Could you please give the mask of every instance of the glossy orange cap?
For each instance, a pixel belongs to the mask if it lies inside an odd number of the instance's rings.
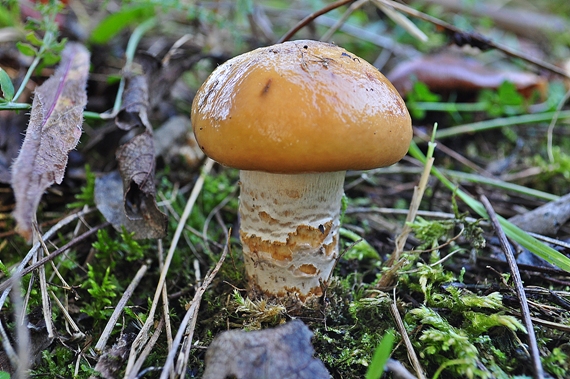
[[[299,40],[258,49],[233,58],[217,68],[198,91],[192,106],[192,124],[197,141],[206,155],[222,164],[239,169],[280,173],[302,173],[368,169],[387,166],[399,161],[407,152],[412,136],[411,120],[404,102],[392,85],[377,69],[364,60],[335,45],[316,41]]]

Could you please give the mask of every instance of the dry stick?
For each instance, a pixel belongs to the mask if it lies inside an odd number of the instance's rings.
[[[54,337],[52,319],[51,320],[52,314],[51,303],[49,299],[49,294],[48,294],[46,277],[45,266],[40,266],[38,272],[39,270],[39,279],[42,302],[42,309],[47,332],[50,339]],[[44,256],[49,256],[49,250],[44,242],[41,238],[37,238],[42,246],[42,249],[44,253]],[[36,223],[34,223],[35,228],[34,229],[35,238],[40,235],[38,227]]]
[[[556,329],[565,333],[570,333],[570,326],[563,324],[550,321],[534,317],[531,317],[531,320],[536,324],[538,324],[552,329]],[[520,313],[516,312],[511,312],[509,313],[516,317],[522,318]]]
[[[149,340],[144,349],[142,350],[140,355],[133,366],[132,371],[138,373],[144,362],[152,350],[162,332],[162,329],[165,323],[164,317],[161,317],[159,323],[155,329],[153,335]],[[136,377],[138,378],[143,376],[142,374]]]
[[[147,333],[154,322],[154,317],[158,303],[162,293],[162,288],[165,284],[166,276],[175,250],[178,242],[184,229],[185,224],[202,189],[206,177],[215,162],[207,157],[201,173],[194,186],[174,234],[167,256],[164,263],[164,267],[161,271],[161,275],[158,283],[147,319],[132,345],[125,373],[125,378],[134,378],[137,374],[132,370],[136,359],[136,352],[146,338]]]
[[[208,240],[209,240],[207,236],[208,232],[209,225],[213,217],[218,214],[219,211],[229,203],[232,199],[236,198],[234,196],[237,190],[237,185],[235,189],[230,192],[219,204],[215,206],[205,219],[204,224],[202,231],[202,239],[205,246],[209,246]]]
[[[182,361],[182,367],[177,367],[183,370],[186,366],[188,360],[188,356],[193,335],[195,329],[196,321],[201,299],[205,291],[221,267],[230,249],[229,244],[230,244],[229,237],[226,242],[226,246],[219,260],[214,268],[206,277],[202,284],[198,289],[186,314],[180,326],[173,343],[173,347],[168,356],[162,371],[160,379],[167,379],[168,374],[174,362],[175,357],[183,336],[185,336],[188,342],[186,349],[182,348],[180,354],[184,354]],[[231,235],[230,231],[227,236]],[[182,373],[177,370],[178,374]]]
[[[23,276],[22,271],[35,254],[41,245],[37,241],[22,260],[13,273],[13,277],[8,279],[1,284],[0,285],[0,292],[3,292],[0,298],[0,308],[1,310],[9,294],[12,287],[13,279],[16,276]],[[93,211],[93,209],[89,209],[71,215],[61,220],[43,235],[42,240],[46,241],[50,238],[60,229],[80,217]],[[2,346],[8,357],[12,363],[17,362],[17,357],[6,332],[1,322],[0,323],[0,335],[2,343]]]
[[[391,262],[395,262],[399,259],[401,252],[403,252],[407,238],[412,229],[408,224],[414,221],[420,206],[423,195],[427,186],[434,160],[432,156],[431,158],[427,160],[418,186],[414,186],[414,192],[413,196],[406,219],[406,222],[401,233],[396,240],[396,247],[390,259]]]
[[[94,227],[81,235],[76,237],[63,246],[57,249],[49,255],[39,260],[32,265],[21,271],[20,276],[24,276],[47,263],[78,243],[81,242],[97,232],[100,229],[102,229],[110,225],[109,221]],[[13,283],[12,277],[0,284],[0,291],[6,291],[12,287]],[[4,303],[0,300],[0,305]]]
[[[28,368],[30,364],[30,358],[29,351],[31,350],[30,337],[25,315],[26,311],[23,304],[20,289],[20,282],[21,276],[17,274],[13,277],[16,284],[13,288],[11,297],[15,315],[15,319],[18,320],[22,319],[25,322],[16,322],[16,334],[18,354],[18,360],[15,374],[12,378],[19,379],[24,379],[28,377]]]
[[[556,112],[548,128],[547,135],[547,153],[550,163],[554,163],[553,146],[553,132],[559,116],[560,111],[561,112],[564,105],[570,98],[570,91],[567,91],[566,93],[559,103],[556,108]]]
[[[71,215],[61,220],[49,230],[42,236],[42,240],[45,241],[49,240],[58,230],[75,220],[93,211],[94,207]],[[32,258],[40,247],[40,243],[36,242],[26,255],[20,263],[14,272],[14,274],[22,272],[24,268]],[[0,309],[1,309],[9,293],[11,286],[8,280],[0,285],[0,291],[4,291],[0,299]],[[20,274],[23,276],[24,274]]]
[[[277,43],[281,43],[287,41],[301,29],[312,21],[318,17],[331,11],[342,6],[354,1],[355,0],[339,0],[317,11],[312,13],[304,18],[286,33]]]
[[[418,358],[415,352],[415,350],[408,335],[405,327],[400,315],[397,305],[395,295],[395,289],[394,291],[394,298],[390,305],[390,309],[391,313],[394,318],[398,330],[401,336],[408,351],[408,355],[414,369],[419,379],[426,379],[424,371]]]
[[[13,367],[17,367],[18,362],[18,358],[16,352],[10,342],[10,341],[9,337],[4,328],[1,319],[0,322],[0,338],[2,342],[3,351],[4,351],[10,362],[10,363]]]
[[[563,69],[549,63],[510,48],[510,47],[494,42],[484,36],[471,33],[473,34],[469,34],[470,39],[483,46],[499,50],[511,57],[518,58],[545,69],[570,79],[570,73],[568,73]],[[466,33],[466,32],[448,23],[404,5],[391,0],[375,0],[385,4],[417,18],[430,22],[446,30],[446,31],[461,35]]]
[[[404,29],[408,33],[415,38],[424,43],[428,41],[427,35],[420,30],[416,25],[407,18],[400,13],[396,11],[391,7],[386,5],[384,2],[376,0],[370,0],[374,5],[387,16],[398,25]]]
[[[68,324],[72,328],[75,333],[73,337],[78,339],[82,339],[86,336],[85,335],[79,328],[65,307],[60,301],[52,290],[50,293],[56,304],[59,307],[63,314]],[[69,333],[69,329],[67,326],[66,328]]]
[[[502,228],[499,222],[496,214],[492,206],[486,196],[482,194],[479,199],[484,206],[489,216],[491,222],[499,240],[504,253],[509,264],[515,288],[521,307],[521,311],[528,335],[530,351],[533,364],[533,368],[536,379],[544,379],[544,374],[537,342],[525,293],[520,274],[512,249]]]
[[[436,141],[439,150],[453,159],[466,166],[470,168],[477,173],[487,177],[493,177],[493,175],[467,158],[462,155],[458,153],[454,150],[441,143],[440,141]],[[426,142],[429,142],[431,137],[429,135],[418,129],[414,129],[414,133],[420,138]]]
[[[143,264],[138,271],[126,290],[118,303],[115,308],[113,313],[109,319],[95,347],[95,352],[102,352],[106,345],[108,339],[116,323],[128,301],[145,274],[148,268],[148,264]]]
[[[340,29],[342,25],[346,22],[352,13],[363,6],[365,4],[369,2],[369,0],[358,0],[351,4],[350,6],[336,23],[322,36],[321,41],[328,42],[334,33]]]
[[[168,296],[168,290],[166,284],[162,288],[162,302],[163,318],[165,325],[168,351],[172,350],[172,329],[170,320],[170,316]],[[164,267],[163,250],[162,240],[160,239],[158,242],[158,251],[159,269],[162,271]],[[173,379],[175,374],[172,372],[170,376]],[[140,368],[134,370],[132,371],[138,372]],[[139,356],[137,362],[141,360]],[[141,364],[142,367],[142,361]]]
[[[27,308],[27,305],[31,296],[31,294],[35,284],[35,276],[32,275],[28,283],[28,287],[23,300],[24,304],[24,308],[28,309]],[[31,261],[33,265],[34,264],[36,263],[38,259],[38,255],[36,254],[35,253]],[[23,322],[23,318],[17,321],[19,322]],[[22,317],[24,316],[23,314]]]
[[[402,365],[403,364],[398,361],[390,358],[386,363],[386,370],[390,371],[393,373],[393,377],[395,378],[404,379],[418,379],[413,374],[408,371],[406,367]]]
[[[373,208],[358,207],[354,208],[350,208],[345,211],[345,214],[349,215],[352,214],[364,214],[368,213],[387,214],[406,215],[409,211],[406,209],[384,208]],[[424,217],[428,217],[453,220],[456,219],[456,215],[450,213],[434,211],[428,211],[418,210],[416,214],[418,216]],[[467,217],[464,219],[468,222],[475,222],[479,220],[472,217]]]

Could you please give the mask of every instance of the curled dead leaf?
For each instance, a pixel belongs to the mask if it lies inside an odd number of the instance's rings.
[[[128,218],[125,211],[123,193],[123,180],[118,171],[114,171],[96,179],[95,186],[95,203],[98,209],[105,218],[118,231],[122,231],[123,227],[127,232],[134,233],[133,239],[160,238],[164,236],[166,227],[165,218],[164,214],[152,206],[150,209],[152,213],[146,217],[136,219],[132,220]]]

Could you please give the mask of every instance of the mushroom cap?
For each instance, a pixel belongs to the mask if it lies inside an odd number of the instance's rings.
[[[399,161],[407,152],[412,136],[411,120],[404,102],[392,84],[372,65],[344,49],[332,44],[307,40],[299,40],[257,49],[238,56],[219,66],[199,89],[192,104],[192,124],[197,141],[206,155],[220,163],[237,169],[290,174],[298,173],[361,170],[387,166]]]

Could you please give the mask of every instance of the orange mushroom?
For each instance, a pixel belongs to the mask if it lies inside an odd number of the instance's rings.
[[[192,106],[192,120],[194,132],[200,147],[211,158],[224,165],[240,169],[240,232],[247,274],[253,287],[270,296],[284,297],[293,296],[302,301],[322,295],[321,282],[328,282],[338,251],[339,218],[345,171],[370,169],[390,165],[401,159],[407,152],[412,136],[411,120],[404,102],[392,85],[378,70],[364,60],[335,45],[315,41],[299,40],[258,49],[233,58],[217,68],[198,91]]]

